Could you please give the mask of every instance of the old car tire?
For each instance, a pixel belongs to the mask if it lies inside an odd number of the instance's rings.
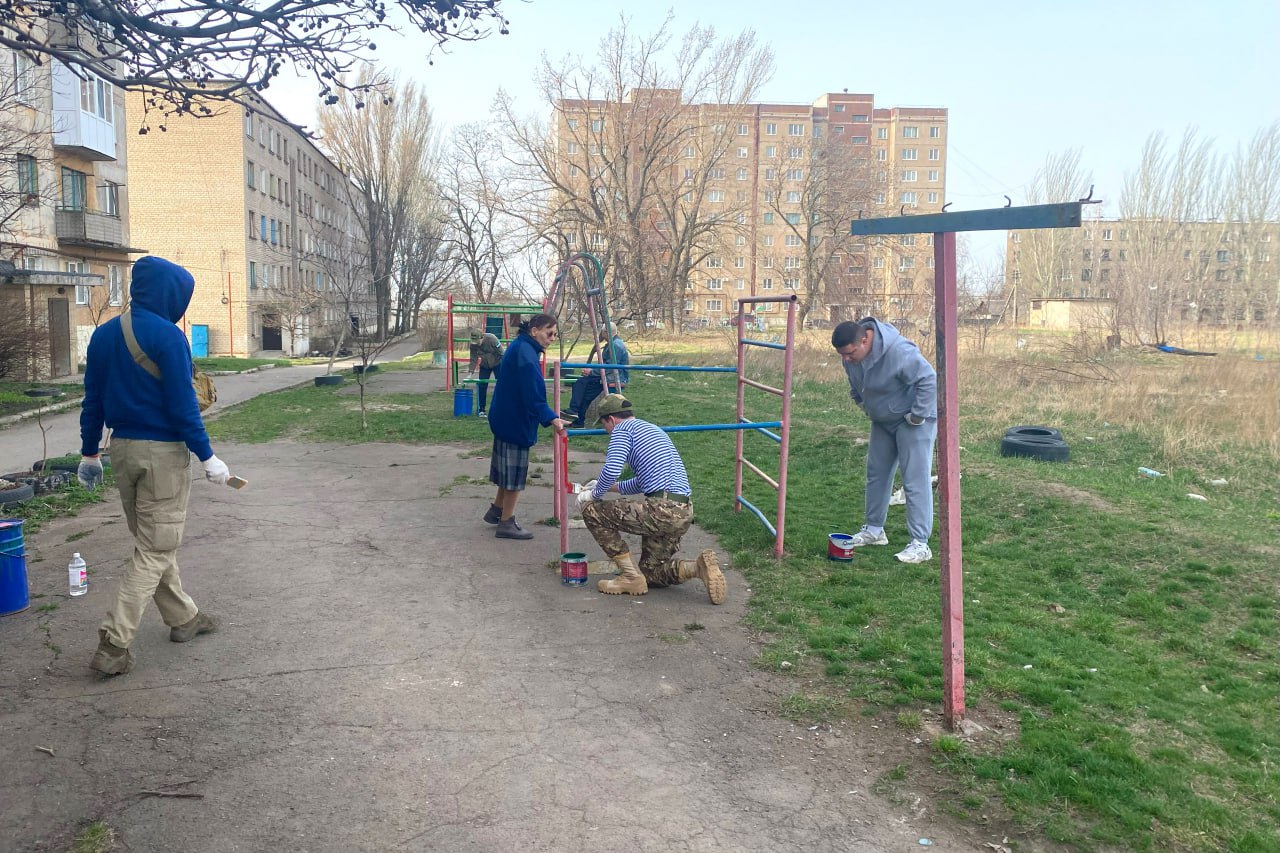
[[[23,483],[12,489],[0,491],[0,507],[6,506],[23,502],[31,499],[34,495],[35,491],[33,486],[29,484]]]
[[[1034,425],[1028,425],[1024,426],[1017,426],[1011,427],[1005,431],[1005,436],[1015,436],[1045,438],[1051,438],[1059,440],[1063,440],[1063,436],[1060,430],[1051,427]]]
[[[318,387],[343,385],[345,377],[339,374],[331,374],[314,377],[314,385]]]
[[[1065,441],[1059,438],[1041,436],[1007,435],[1001,439],[1000,450],[1001,456],[1028,458],[1053,462],[1068,461],[1070,454],[1069,447]]]

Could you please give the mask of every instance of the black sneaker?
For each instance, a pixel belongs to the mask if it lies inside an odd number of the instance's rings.
[[[490,508],[488,509],[483,517],[484,522],[495,525],[500,523],[501,519],[501,508],[496,504],[491,504]]]
[[[512,518],[500,521],[495,534],[495,538],[499,538],[521,540],[529,540],[534,538],[534,534],[530,531],[524,530],[517,522],[513,515]]]

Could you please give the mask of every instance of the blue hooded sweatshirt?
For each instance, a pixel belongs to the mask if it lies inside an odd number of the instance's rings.
[[[892,325],[876,320],[874,340],[869,355],[859,363],[843,362],[850,385],[850,396],[873,422],[890,423],[903,420],[908,413],[927,419],[937,419],[937,387],[936,372],[913,342],[906,339]]]
[[[538,425],[547,426],[558,416],[546,402],[546,386],[539,363],[543,348],[526,332],[521,331],[509,345],[496,371],[493,395],[488,412],[488,423],[494,436],[513,445],[528,448],[536,444]]]
[[[160,368],[163,381],[157,380],[134,362],[126,343],[118,316],[96,329],[89,342],[81,418],[82,455],[97,455],[104,424],[119,438],[172,442],[182,441],[203,462],[213,455],[192,385],[192,362],[189,344],[183,331],[175,324],[185,313],[194,291],[194,277],[182,267],[161,258],[149,256],[138,260],[133,266],[130,289],[130,309],[134,334],[142,351]]]

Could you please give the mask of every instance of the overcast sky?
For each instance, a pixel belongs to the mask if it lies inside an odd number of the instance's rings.
[[[1095,197],[1117,200],[1125,171],[1136,165],[1144,139],[1155,130],[1176,138],[1192,125],[1230,152],[1261,128],[1280,119],[1280,0],[1072,0],[976,0],[966,3],[925,0],[896,4],[858,0],[785,3],[759,0],[700,0],[675,6],[677,33],[696,23],[713,25],[725,35],[750,27],[776,53],[777,71],[760,95],[764,101],[808,103],[829,90],[874,93],[877,106],[944,106],[950,110],[950,133],[946,198],[955,210],[1003,206],[1006,193],[1017,203],[1046,155],[1077,147],[1097,186]],[[444,126],[485,120],[497,89],[506,88],[528,112],[541,111],[531,79],[542,55],[591,54],[625,9],[638,32],[653,32],[666,15],[667,5],[613,0],[502,0],[512,33],[476,43],[454,45],[427,66],[422,37],[378,38],[381,64],[422,84]],[[264,94],[289,119],[314,127],[313,85],[283,82]],[[1004,234],[987,236],[973,248],[982,255],[1002,250]]]

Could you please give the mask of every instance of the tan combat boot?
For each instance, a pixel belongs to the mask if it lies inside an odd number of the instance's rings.
[[[113,676],[126,674],[132,670],[134,664],[134,660],[130,650],[113,645],[107,638],[107,633],[105,629],[99,629],[100,642],[91,662],[91,668],[106,676]]]
[[[599,592],[607,594],[625,594],[638,596],[646,594],[648,590],[646,579],[633,563],[631,555],[627,553],[612,558],[613,564],[617,566],[620,574],[617,578],[600,580],[597,587]]]
[[[682,582],[689,580],[695,577],[702,581],[712,604],[719,605],[725,600],[727,592],[727,582],[719,567],[715,552],[711,550],[704,550],[699,556],[696,561],[678,560],[679,577]]]

